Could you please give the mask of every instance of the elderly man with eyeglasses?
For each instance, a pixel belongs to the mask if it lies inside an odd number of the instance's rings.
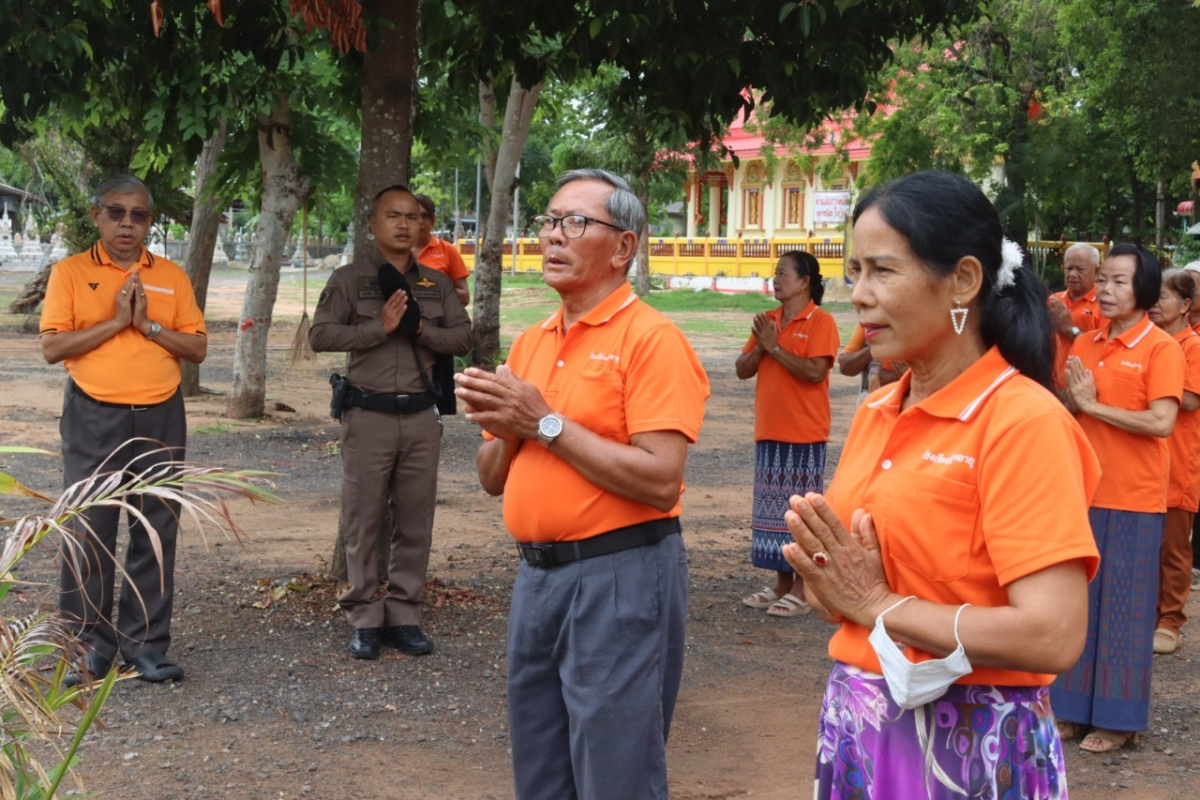
[[[42,353],[49,364],[62,362],[69,374],[60,426],[66,487],[97,472],[136,474],[168,461],[181,461],[185,456],[186,422],[182,396],[180,358],[199,364],[207,353],[206,328],[187,276],[177,264],[151,254],[143,245],[153,219],[151,193],[140,179],[125,174],[102,181],[95,194],[90,216],[101,237],[91,248],[57,263],[51,271],[40,323]],[[112,620],[119,507],[93,508],[73,524],[62,562],[60,609],[68,628],[76,634],[80,650],[78,664],[65,676],[68,687],[105,677],[118,655],[141,679],[153,682],[182,679],[184,671],[166,656],[170,643],[178,506],[150,496],[130,500],[136,511],[127,511],[129,538],[116,621]]]
[[[522,561],[514,587],[508,634],[508,706],[517,798],[667,798],[666,741],[682,674],[687,567],[679,520],[686,450],[699,434],[710,384],[694,352],[676,325],[634,296],[626,277],[645,223],[643,208],[624,180],[601,170],[575,170],[562,175],[546,215],[534,218],[542,245],[544,281],[561,295],[562,307],[514,341],[508,361],[493,374],[470,368],[457,377],[467,419],[481,425],[485,438],[476,457],[481,484],[492,495],[504,494],[504,521],[517,542]]]

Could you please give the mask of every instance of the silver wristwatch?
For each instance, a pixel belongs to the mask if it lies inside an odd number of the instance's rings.
[[[540,419],[538,423],[537,438],[538,442],[548,448],[551,444],[562,432],[564,428],[565,418],[561,413],[553,412]]]
[[[157,322],[151,320],[149,330],[145,335],[147,339],[152,340],[156,338],[163,330],[163,326]]]

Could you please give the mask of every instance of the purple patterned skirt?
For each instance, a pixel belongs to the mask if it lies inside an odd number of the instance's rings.
[[[901,709],[892,699],[883,677],[837,662],[832,669],[824,697],[820,724],[815,798],[895,798],[940,800],[944,798],[986,798],[990,800],[1055,800],[1068,797],[1063,753],[1046,687],[980,686],[953,685],[940,699],[914,710]]]

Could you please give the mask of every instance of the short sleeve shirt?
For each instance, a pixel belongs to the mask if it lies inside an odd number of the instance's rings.
[[[469,271],[460,253],[454,245],[431,235],[429,243],[421,252],[418,258],[419,263],[445,273],[453,280],[457,280],[468,277]]]
[[[830,379],[828,371],[822,381],[814,383],[792,375],[780,362],[768,353],[761,359],[756,379],[755,402],[755,441],[769,440],[796,443],[826,442],[829,438],[831,425],[829,389]],[[803,358],[829,357],[831,365],[837,354],[840,342],[836,324],[832,316],[811,302],[785,326],[781,328],[782,306],[767,312],[767,317],[777,329],[779,347]],[[749,353],[755,348],[757,341],[752,335],[741,352]]]
[[[1181,346],[1145,317],[1118,336],[1110,338],[1110,326],[1106,325],[1094,333],[1080,335],[1072,344],[1071,355],[1078,356],[1094,376],[1099,403],[1131,411],[1146,411],[1151,401],[1168,397],[1180,402],[1184,385],[1185,363]],[[1166,511],[1169,470],[1168,439],[1128,432],[1085,414],[1079,414],[1078,419],[1102,464],[1103,476],[1093,502],[1096,507],[1136,512],[1159,513]]]
[[[155,256],[143,248],[139,261],[129,271],[115,264],[98,241],[87,251],[66,258],[52,267],[41,316],[40,333],[51,334],[85,329],[112,318],[117,295],[132,269],[139,269],[148,304],[147,317],[170,330],[204,336],[207,331],[187,274],[176,263]],[[131,325],[87,353],[63,360],[73,381],[91,397],[105,402],[151,404],[167,400],[176,392],[181,379],[180,360]]]
[[[910,389],[911,372],[873,393],[857,412],[826,498],[846,527],[859,507],[872,514],[889,583],[895,592],[943,604],[999,607],[1009,604],[1006,587],[1017,580],[1060,563],[1082,561],[1091,579],[1100,561],[1087,516],[1089,501],[1099,479],[1099,463],[1080,427],[1055,396],[1011,367],[994,347],[947,386],[906,409],[901,406]],[[828,652],[836,660],[878,673],[882,669],[868,641],[869,629],[845,621],[832,638]],[[1055,676],[979,666],[959,684],[1047,685]],[[934,657],[910,646],[905,653],[916,663]]]
[[[640,301],[626,282],[564,332],[561,308],[544,322],[527,330],[513,343],[507,363],[515,375],[536,385],[552,408],[600,436],[627,445],[634,434],[675,430],[694,443],[700,431],[710,384],[698,358],[680,330],[661,313]],[[679,503],[667,514],[645,504],[615,495],[597,486],[548,449],[527,440],[511,463],[504,494],[504,519],[513,537],[524,542],[581,540],[617,528],[681,514]]]
[[[1179,508],[1194,512],[1200,507],[1200,411],[1186,411],[1181,408],[1178,413],[1175,428],[1167,441],[1170,463],[1167,508]],[[1200,336],[1191,328],[1185,327],[1175,338],[1183,350],[1185,365],[1184,390],[1200,396]]]

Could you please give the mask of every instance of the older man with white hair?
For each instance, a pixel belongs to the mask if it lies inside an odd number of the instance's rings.
[[[1056,337],[1056,382],[1065,387],[1065,363],[1072,341],[1082,333],[1098,329],[1101,323],[1095,288],[1100,262],[1100,252],[1092,245],[1082,242],[1077,242],[1069,247],[1064,254],[1063,265],[1065,290],[1051,296],[1049,303],[1051,318]]]

